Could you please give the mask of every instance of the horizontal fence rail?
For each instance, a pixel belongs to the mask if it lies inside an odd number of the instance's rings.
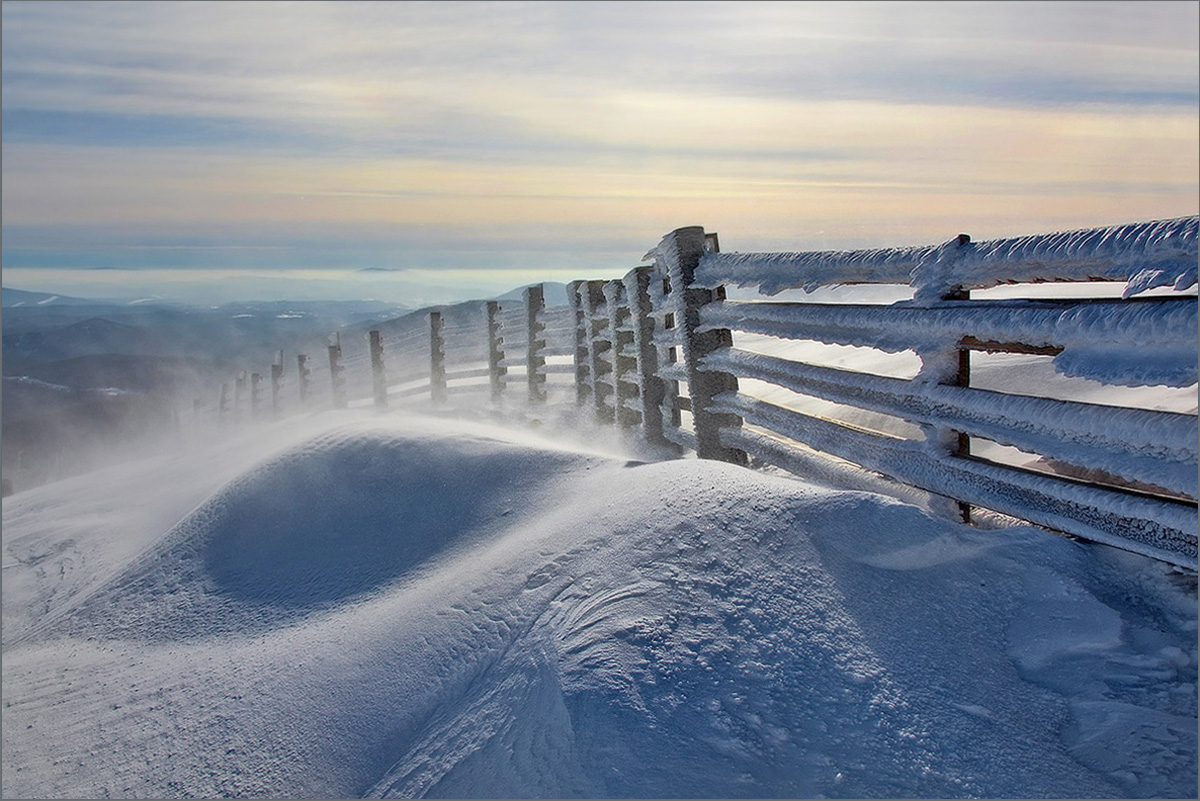
[[[519,301],[481,301],[430,310],[331,338],[323,353],[279,354],[269,370],[242,373],[222,385],[215,401],[192,404],[227,425],[320,408],[398,403],[481,404],[526,410],[575,408],[672,456],[687,453],[737,464],[764,463],[845,486],[877,488],[967,521],[993,513],[1148,555],[1194,570],[1197,564],[1198,432],[1195,404],[1185,412],[1064,398],[978,385],[979,360],[999,355],[1047,362],[1057,376],[1110,388],[1171,387],[1194,393],[1198,368],[1196,277],[1198,217],[977,242],[963,233],[941,245],[835,252],[721,254],[717,236],[695,226],[671,232],[621,279],[574,281],[567,286],[567,305],[548,304],[542,284],[527,288]],[[971,294],[1003,285],[1099,281],[1123,283],[1107,298],[997,299]],[[772,300],[787,290],[817,293],[838,285],[905,286],[894,303],[825,302],[824,297]],[[818,348],[840,348],[858,353],[859,362],[823,363]],[[886,375],[871,359],[912,359],[913,369]],[[755,287],[762,299],[728,299],[726,287]]]

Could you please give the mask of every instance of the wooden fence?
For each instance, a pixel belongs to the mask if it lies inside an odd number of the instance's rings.
[[[346,359],[339,340],[330,344],[328,373],[299,355],[296,402],[303,408],[411,401],[527,404],[532,409],[571,403],[669,453],[740,463],[763,462],[846,486],[887,491],[970,521],[997,514],[1197,568],[1197,300],[1186,291],[1196,284],[1198,217],[1189,218],[975,243],[963,234],[939,246],[837,252],[722,254],[716,236],[696,226],[672,231],[623,279],[576,281],[568,286],[569,307],[547,308],[541,285],[529,288],[521,304],[492,301],[442,308],[393,328],[367,331],[368,346]],[[1193,401],[1189,411],[1170,411],[979,384],[973,365],[997,353],[1051,364],[1055,374],[1103,388],[1171,386]],[[1124,291],[1113,297],[996,298],[993,287],[1050,283],[1073,288],[1117,281]],[[889,302],[844,301],[829,289],[846,285],[887,290]],[[228,385],[221,388],[220,415],[239,420],[246,387],[244,374],[235,384],[231,410]],[[810,355],[821,348],[872,354],[873,359],[824,363]],[[283,354],[271,369],[272,414],[280,415]],[[250,380],[251,417],[263,415],[255,372]],[[879,369],[880,356],[908,362],[906,369]],[[733,298],[728,293],[749,287],[758,295]]]

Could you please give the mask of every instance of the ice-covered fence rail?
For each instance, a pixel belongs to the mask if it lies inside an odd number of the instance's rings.
[[[351,401],[371,396],[372,389],[372,379],[371,364],[364,335],[362,342],[356,338],[353,342],[343,341],[342,376],[344,381],[343,390],[347,399]]]
[[[1102,541],[1130,540],[1133,548],[1195,566],[1197,445],[1196,416],[1015,395],[970,386],[971,352],[1013,352],[1049,356],[1060,373],[1122,386],[1192,386],[1197,378],[1195,297],[1132,297],[1151,287],[1191,288],[1195,279],[1197,217],[1090,230],[973,243],[964,234],[942,245],[862,251],[778,254],[719,254],[715,236],[693,226],[671,233],[648,255],[654,266],[635,268],[619,281],[572,281],[569,306],[546,308],[540,288],[517,302],[481,301],[430,311],[423,324],[399,321],[383,342],[393,398],[429,395],[434,402],[491,386],[493,401],[514,395],[514,384],[525,379],[531,404],[546,403],[547,377],[573,378],[572,399],[613,424],[642,427],[642,437],[662,448],[674,443],[706,457],[743,461],[747,453],[789,468],[814,463],[812,448],[907,483],[908,492],[942,496]],[[748,351],[734,346],[746,332],[799,342],[872,348],[886,353],[915,352],[923,367],[913,379],[882,376]],[[727,301],[724,285],[757,286],[765,296],[789,289],[865,283],[904,285],[913,298],[888,305]],[[1009,283],[1087,280],[1124,281],[1123,300],[972,300],[969,291]],[[766,382],[807,409],[828,403],[908,422],[907,440],[793,410],[739,391],[738,378]],[[994,453],[1003,445],[1043,461],[1021,467],[987,461],[971,451],[972,438]],[[367,350],[347,343],[346,378],[366,374]],[[1038,472],[1043,464],[1087,480]],[[313,387],[328,394],[328,381],[313,380]]]
[[[556,337],[563,344],[569,344],[572,340],[571,336],[574,329],[574,320],[571,309],[568,305],[545,310],[542,315],[546,334]]]
[[[929,451],[922,443],[872,435],[823,419],[731,393],[717,398],[716,409],[738,415],[748,424],[755,425],[908,484],[1051,528],[1195,569],[1197,565],[1196,538],[1198,519],[1195,504],[1165,500],[1066,480],[967,458],[949,459]],[[760,435],[744,428],[722,430],[722,441],[787,468],[786,449],[781,453]]]
[[[908,350],[920,351],[961,343],[969,349],[986,349],[1010,343],[1053,351],[1056,368],[1064,374],[1125,386],[1154,385],[1187,386],[1197,381],[1196,343],[1197,309],[1195,298],[1113,300],[949,302],[931,307],[726,301],[704,307],[700,330],[725,328],[786,338],[805,338],[832,344],[869,347],[892,353]]]
[[[501,310],[498,316],[498,321],[500,325],[500,334],[503,339],[502,345],[510,359],[515,359],[519,350],[526,348],[528,344],[527,315],[526,309],[521,305],[511,303],[501,304]]]
[[[1011,283],[1108,280],[1126,282],[1125,297],[1156,287],[1171,286],[1182,291],[1197,281],[1197,216],[1167,220],[984,241],[949,250],[945,245],[885,249],[791,253],[705,253],[696,271],[696,286],[757,285],[764,296],[790,289],[812,290],[827,285],[865,283],[910,284],[916,291],[918,300],[937,300],[947,288],[980,289]]]
[[[470,324],[462,324],[453,326],[447,325],[442,332],[448,359],[461,359],[476,358],[486,360],[486,329],[482,321],[478,325]]]
[[[1006,445],[1074,464],[1087,464],[1134,481],[1156,485],[1182,495],[1197,498],[1198,432],[1197,416],[1008,394],[976,388],[930,384],[793,361],[734,349],[710,354],[703,367],[723,370],[741,377],[767,381],[790,390],[826,400],[905,418],[911,422],[942,425]]]
[[[385,360],[390,369],[393,365],[399,367],[410,367],[424,365],[427,369],[429,357],[429,339],[430,335],[426,324],[424,331],[412,331],[399,336],[391,337],[385,336],[383,342]]]
[[[427,350],[429,333],[425,325],[424,330],[418,329],[398,333],[384,334],[383,341],[385,348],[388,352],[400,354],[423,352]]]
[[[443,346],[444,363],[446,371],[445,377],[446,381],[459,381],[489,376],[487,366],[489,357],[486,318],[481,307],[476,319],[445,325],[441,331]]]
[[[699,360],[698,371],[761,381],[810,398],[897,417],[923,427],[926,441],[907,441],[786,408],[736,390],[722,394],[713,410],[732,414],[761,430],[723,427],[721,442],[778,464],[806,461],[780,457],[803,444],[934,493],[1096,540],[1131,546],[1192,567],[1196,565],[1197,416],[1018,395],[970,387],[971,351],[1012,352],[1050,356],[1058,372],[1115,386],[1193,386],[1197,379],[1197,308],[1195,296],[1133,297],[1153,287],[1191,288],[1196,283],[1198,217],[973,243],[965,234],[938,246],[839,252],[772,254],[701,254],[692,287],[757,286],[763,296],[797,288],[809,291],[832,284],[890,283],[911,285],[914,299],[887,305],[715,301],[699,308],[696,332],[729,330],[803,341],[871,348],[890,353],[914,350],[924,366],[914,379],[893,378],[724,347]],[[1125,281],[1121,300],[973,300],[969,292],[1006,283]],[[1016,448],[1088,477],[1078,480],[989,461],[970,454],[972,437]],[[662,302],[656,305],[654,341],[661,351],[679,338],[667,325],[674,310]],[[660,364],[657,375],[670,380],[683,379],[686,364]]]

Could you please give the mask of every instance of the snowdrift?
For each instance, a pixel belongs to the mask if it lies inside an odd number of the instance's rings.
[[[933,520],[915,508],[869,494],[840,492],[718,463],[690,460],[648,463],[546,437],[443,419],[325,414],[268,442],[232,442],[40,488],[4,500],[3,796],[8,797],[357,796],[921,797],[1196,796],[1196,603],[1194,578],[1144,558],[1026,528],[984,532]]]

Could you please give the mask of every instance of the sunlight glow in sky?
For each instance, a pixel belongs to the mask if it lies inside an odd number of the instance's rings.
[[[720,232],[724,250],[797,250],[932,243],[964,231],[979,239],[1196,214],[1200,203],[1200,6],[1193,2],[941,3],[617,3],[207,3],[49,3],[7,0],[3,4],[3,259],[6,286],[88,294],[89,271],[104,267],[104,284],[150,293],[164,270],[187,270],[191,281],[219,281],[229,293],[285,291],[304,275],[326,273],[332,294],[363,291],[348,276],[365,268],[386,269],[400,301],[421,283],[421,299],[473,296],[530,281],[621,275],[670,229],[695,223]],[[237,278],[246,269],[264,276],[253,290]],[[272,270],[293,277],[268,290]]]

